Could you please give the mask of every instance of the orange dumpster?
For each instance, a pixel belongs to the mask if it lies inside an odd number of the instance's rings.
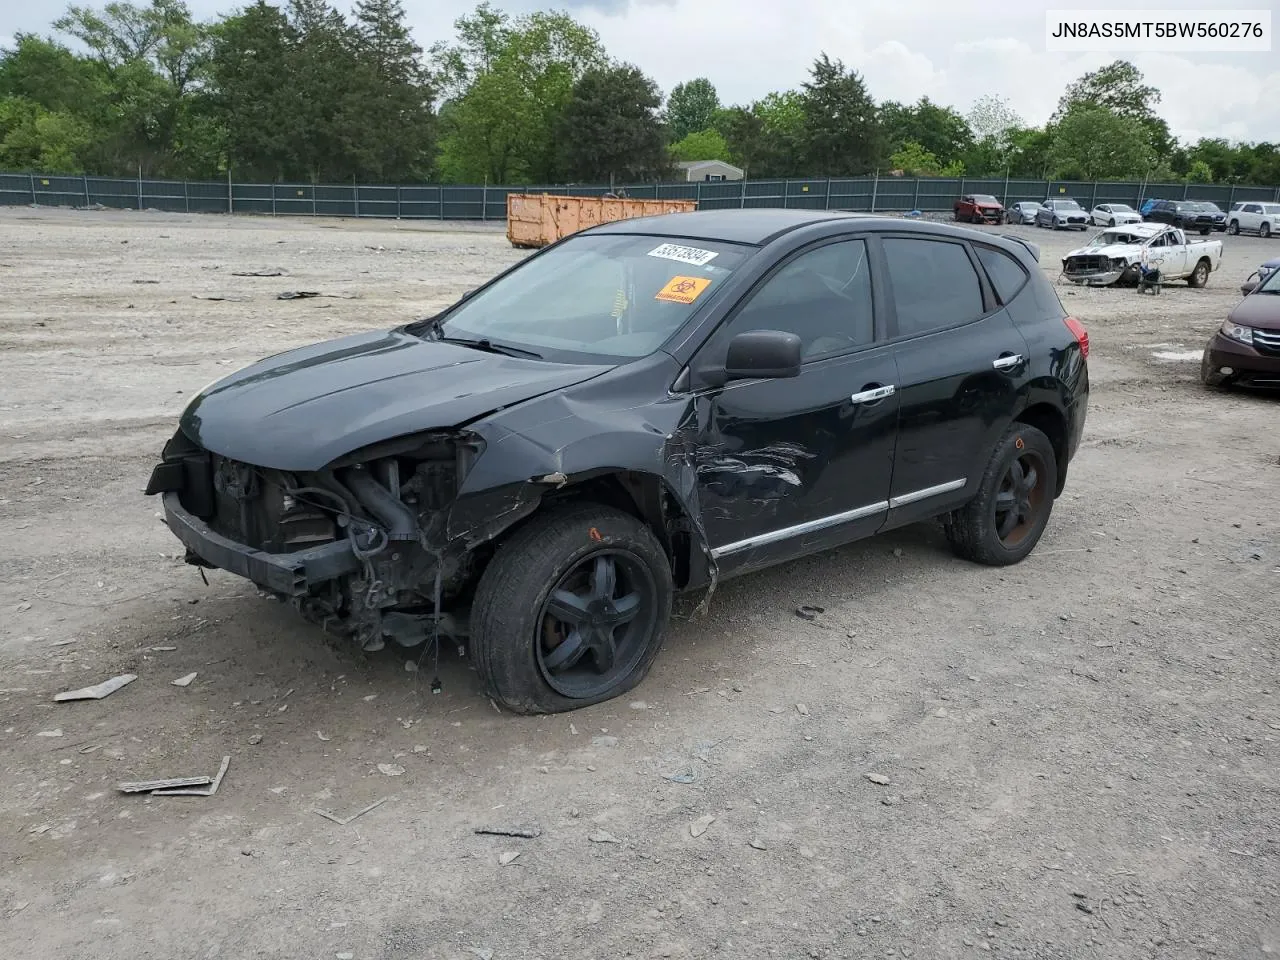
[[[512,245],[519,248],[537,248],[551,244],[573,233],[597,224],[632,218],[697,210],[697,202],[693,200],[654,200],[550,195],[509,194],[507,200],[507,236]]]

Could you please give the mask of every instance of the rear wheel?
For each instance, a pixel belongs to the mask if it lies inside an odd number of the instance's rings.
[[[1015,422],[996,445],[974,499],[947,517],[944,523],[947,538],[955,553],[965,559],[991,566],[1011,565],[1024,559],[1036,546],[1050,517],[1057,487],[1057,461],[1052,445],[1044,433],[1025,424]]]
[[[472,656],[487,693],[512,711],[525,714],[562,712],[611,699],[633,688],[645,677],[664,640],[671,608],[673,588],[668,558],[651,531],[634,517],[615,509],[588,502],[557,507],[531,520],[500,547],[481,578],[471,612]]]
[[[1109,219],[1108,226],[1114,228],[1116,225],[1116,221],[1114,217]]]
[[[1198,263],[1188,278],[1188,285],[1195,288],[1200,288],[1205,286],[1209,277],[1210,271],[1210,265],[1208,260],[1202,258]]]

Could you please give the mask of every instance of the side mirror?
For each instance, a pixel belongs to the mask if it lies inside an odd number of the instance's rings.
[[[725,379],[792,378],[799,375],[802,361],[800,337],[792,333],[774,330],[754,330],[737,334],[728,345],[725,367]]]
[[[1240,289],[1242,295],[1248,296],[1256,290],[1259,285],[1259,281],[1251,277],[1241,284]]]

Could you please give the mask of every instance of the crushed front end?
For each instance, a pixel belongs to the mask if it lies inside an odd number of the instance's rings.
[[[1137,266],[1131,266],[1125,258],[1112,257],[1105,254],[1086,253],[1069,255],[1063,258],[1063,272],[1067,280],[1077,284],[1092,286],[1106,286],[1120,282],[1127,283],[1137,278]]]
[[[477,559],[474,540],[451,544],[447,531],[449,515],[466,472],[484,444],[477,436],[461,431],[437,432],[353,454],[315,472],[291,472],[242,463],[202,448],[179,430],[168,443],[145,491],[162,497],[165,522],[186,548],[186,561],[199,567],[220,568],[249,580],[330,631],[354,637],[366,651],[382,648],[387,638],[411,647],[433,636],[466,637],[465,610]]]

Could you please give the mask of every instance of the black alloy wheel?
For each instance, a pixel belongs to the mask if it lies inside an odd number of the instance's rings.
[[[644,655],[654,609],[656,589],[652,572],[633,554],[618,550],[604,550],[584,558],[563,576],[543,604],[539,617],[535,642],[539,667],[548,685],[561,695],[576,699],[592,699],[616,685],[618,680],[631,672]]]
[[[1037,451],[1025,449],[1008,465],[993,503],[993,517],[996,533],[1001,543],[1008,549],[1015,550],[1025,541],[1036,524],[1046,496],[1045,483],[1048,474],[1043,459]]]

